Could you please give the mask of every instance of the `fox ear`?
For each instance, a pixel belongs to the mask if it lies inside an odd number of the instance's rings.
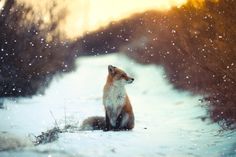
[[[111,65],[109,65],[108,68],[109,74],[110,72],[113,76],[115,73],[115,68],[117,68]]]

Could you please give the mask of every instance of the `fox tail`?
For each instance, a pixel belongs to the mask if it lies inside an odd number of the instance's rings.
[[[84,120],[81,126],[80,125],[80,130],[104,130],[105,128],[105,117],[95,116],[94,117],[90,117]]]

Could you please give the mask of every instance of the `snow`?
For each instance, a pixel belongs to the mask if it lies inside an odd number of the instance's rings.
[[[135,128],[131,131],[116,132],[112,131],[107,132],[99,131],[79,131],[71,133],[61,133],[58,140],[52,143],[40,145],[35,147],[30,144],[26,147],[22,147],[14,151],[0,151],[0,157],[7,157],[15,156],[24,157],[30,156],[65,157],[79,156],[88,157],[151,157],[160,157],[164,156],[169,157],[201,157],[199,156],[223,157],[236,156],[236,150],[235,145],[236,137],[236,133],[227,131],[223,132],[219,132],[220,128],[217,124],[213,124],[208,121],[203,122],[197,117],[205,116],[206,112],[205,108],[201,107],[199,100],[201,96],[192,95],[187,92],[182,92],[175,90],[171,84],[167,81],[163,68],[153,65],[141,65],[126,57],[121,54],[113,54],[109,55],[92,57],[82,57],[77,60],[77,70],[61,77],[55,78],[44,95],[35,96],[31,98],[11,99],[5,99],[4,102],[5,109],[0,109],[0,135],[14,136],[18,142],[24,145],[29,141],[29,135],[38,135],[42,132],[55,126],[53,116],[57,119],[58,125],[62,127],[65,123],[78,125],[86,118],[90,116],[100,116],[104,115],[104,110],[102,104],[102,91],[107,75],[107,65],[111,64],[123,69],[131,76],[135,78],[134,84],[127,85],[127,92],[129,96],[134,110],[135,118]]]

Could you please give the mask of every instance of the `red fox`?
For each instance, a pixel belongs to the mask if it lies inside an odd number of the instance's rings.
[[[107,81],[104,87],[103,94],[103,103],[105,110],[105,117],[91,117],[85,120],[81,126],[81,130],[102,130],[107,131],[112,130],[116,131],[121,130],[129,130],[133,129],[134,125],[134,116],[133,112],[132,107],[125,89],[125,85],[127,84],[131,84],[134,80],[134,78],[129,77],[124,71],[118,68],[111,65],[109,65],[108,68],[108,74]]]

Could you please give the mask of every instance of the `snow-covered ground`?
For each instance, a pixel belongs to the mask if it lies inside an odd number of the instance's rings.
[[[199,102],[200,96],[194,96],[187,92],[181,92],[176,90],[170,85],[165,77],[163,69],[154,65],[143,65],[136,63],[132,60],[120,54],[113,54],[111,55],[92,57],[85,57],[78,59],[77,63],[78,67],[76,71],[59,78],[55,78],[52,83],[43,96],[36,96],[32,98],[13,99],[4,101],[5,109],[0,109],[0,144],[5,146],[12,145],[19,146],[19,149],[8,151],[0,151],[0,157],[7,157],[17,156],[24,157],[32,156],[47,157],[68,157],[72,156],[77,157],[157,157],[224,157],[236,156],[236,133],[232,132],[227,132],[219,133],[219,126],[208,121],[203,122],[198,117],[206,115],[206,110],[200,106]],[[107,132],[99,131],[79,131],[71,133],[61,133],[58,140],[52,143],[40,145],[35,147],[30,144],[28,135],[38,135],[43,131],[51,128],[55,125],[53,115],[61,127],[65,124],[71,124],[79,126],[86,117],[98,115],[104,115],[102,103],[102,88],[105,83],[107,74],[107,65],[110,64],[117,66],[125,70],[130,75],[136,79],[133,84],[127,86],[127,90],[134,110],[136,123],[135,128],[131,131],[115,132],[111,131]],[[12,140],[4,140],[5,135],[14,139]]]

